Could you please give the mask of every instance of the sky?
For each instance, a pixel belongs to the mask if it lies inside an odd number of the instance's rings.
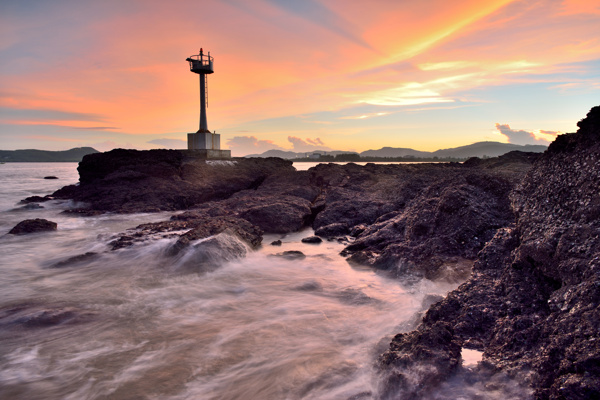
[[[600,0],[455,0],[369,0],[174,0],[0,0],[0,150],[29,149],[61,150],[88,145],[104,152],[113,148],[186,148],[187,133],[199,129],[199,76],[191,72],[185,58],[198,53],[200,46],[214,57],[214,73],[208,76],[208,128],[221,134],[221,145],[237,156],[277,149],[305,152],[316,150],[364,151],[389,146],[431,151],[485,141],[525,144],[548,144],[557,134],[576,131],[576,124],[600,99]]]

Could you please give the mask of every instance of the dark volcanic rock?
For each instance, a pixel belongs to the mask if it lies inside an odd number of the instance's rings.
[[[258,247],[262,241],[262,230],[245,220],[231,216],[215,217],[208,217],[202,214],[189,212],[174,216],[170,221],[143,224],[122,234],[110,243],[112,250],[128,247],[136,243],[147,241],[151,238],[165,238],[178,237],[177,242],[170,248],[169,253],[175,255],[188,246],[194,241],[207,238],[225,232],[238,237],[245,242],[252,248]]]
[[[20,222],[7,233],[11,234],[20,235],[38,232],[51,231],[57,231],[57,223],[43,219],[29,219]]]
[[[317,244],[322,242],[322,240],[320,237],[316,236],[312,236],[308,237],[301,239],[301,242],[306,243]]]
[[[43,197],[39,196],[31,196],[24,199],[19,202],[23,204],[30,203],[34,203],[45,202],[53,199],[53,197],[48,195]]]
[[[348,262],[372,266],[392,272],[395,276],[414,276],[435,279],[446,275],[448,265],[457,266],[464,275],[470,270],[469,260],[474,260],[477,254],[498,229],[514,222],[514,214],[510,208],[509,192],[531,166],[537,155],[515,152],[495,159],[481,160],[475,166],[458,164],[380,165],[368,164],[364,167],[351,164],[343,165],[323,164],[311,169],[312,181],[320,188],[325,208],[317,215],[313,224],[316,234],[325,237],[338,237],[349,233],[357,239],[347,246],[342,254],[350,256]]]
[[[60,179],[58,177],[54,176],[45,176],[44,179],[52,180],[56,179]]]
[[[290,173],[285,172],[267,177],[258,187],[239,191],[227,199],[219,201],[213,201],[198,205],[192,213],[197,213],[209,216],[232,216],[245,219],[268,233],[286,233],[298,231],[303,227],[310,224],[313,218],[313,210],[311,200],[317,196],[317,189],[311,184],[307,171]]]
[[[539,399],[585,399],[600,398],[600,107],[595,107],[579,125],[579,132],[559,136],[511,194],[512,207],[517,216],[515,225],[498,231],[478,256],[471,279],[430,308],[417,332],[421,334],[437,331],[440,323],[454,327],[448,338],[459,345],[484,351],[484,361],[521,378],[525,377],[535,390],[535,397]],[[418,357],[422,350],[406,347],[417,341],[411,337],[399,336],[394,339],[388,352],[380,360],[386,381],[384,393],[409,387],[394,377],[415,367],[412,361],[404,366],[402,360]],[[402,392],[413,398],[424,397],[416,387]],[[425,376],[420,382],[425,384],[429,378]],[[435,364],[438,358],[434,353],[432,358]],[[442,343],[441,349],[445,352],[446,344]]]
[[[79,163],[80,185],[66,186],[52,195],[57,198],[66,198],[87,203],[92,210],[119,212],[140,212],[187,209],[207,201],[224,199],[239,191],[258,187],[267,177],[276,173],[294,172],[291,161],[274,158],[260,159],[207,160],[196,157],[192,152],[172,150],[158,150],[142,151],[117,149],[106,153],[89,154]]]
[[[180,236],[178,240],[170,250],[170,254],[176,254],[186,247],[192,242],[201,239],[207,238],[225,232],[238,237],[253,248],[258,247],[262,241],[262,230],[245,220],[232,217],[213,217],[215,218],[204,219],[197,222],[192,230]]]
[[[349,233],[348,225],[344,223],[332,223],[332,224],[321,226],[315,230],[315,234],[319,236],[327,237],[328,238],[341,236],[345,235]]]
[[[380,357],[380,363],[386,370],[386,375],[380,395],[381,399],[427,398],[428,393],[460,366],[461,347],[454,339],[451,324],[439,322],[426,329],[418,330],[408,333],[402,333],[395,336],[388,351]]]

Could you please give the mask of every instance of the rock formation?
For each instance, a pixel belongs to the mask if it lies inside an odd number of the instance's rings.
[[[383,393],[409,398],[425,398],[431,382],[439,382],[457,369],[456,346],[483,350],[486,363],[526,380],[535,390],[535,397],[539,399],[600,399],[600,107],[595,107],[579,125],[578,133],[559,136],[511,194],[512,208],[516,215],[516,224],[498,230],[478,256],[472,277],[442,301],[432,306],[415,332],[397,335],[380,361],[384,377]],[[412,379],[419,362],[428,364],[431,368],[419,376],[416,382]],[[425,357],[422,351],[422,343],[430,347]]]
[[[57,223],[43,219],[35,218],[37,219],[28,219],[20,222],[8,232],[9,234],[20,235],[38,232],[51,231],[57,231]]]
[[[272,158],[264,160],[240,159],[229,161],[206,160],[196,157],[192,153],[174,150],[158,150],[142,151],[117,149],[106,153],[91,154],[84,157],[78,168],[80,179],[79,184],[65,187],[52,194],[54,198],[71,199],[89,204],[88,210],[106,212],[146,212],[172,210],[183,210],[208,201],[224,199],[241,190],[258,187],[266,177],[274,172],[295,171],[290,161]]]
[[[159,150],[144,152],[120,150],[86,156],[79,166],[80,184],[59,189],[52,198],[68,198],[87,203],[81,214],[101,212],[143,212],[165,210],[186,210],[167,221],[142,225],[115,238],[111,244],[114,250],[154,237],[178,237],[175,245],[169,251],[174,257],[200,239],[216,238],[205,246],[226,250],[234,256],[244,250],[223,236],[236,236],[253,248],[262,242],[262,233],[288,233],[311,225],[318,236],[348,243],[343,253],[350,262],[371,266],[403,279],[465,279],[472,268],[471,278],[441,301],[432,305],[415,331],[398,334],[378,363],[382,376],[381,398],[427,398],[429,389],[461,369],[461,347],[483,351],[486,368],[497,368],[526,380],[539,399],[600,398],[600,107],[595,107],[579,125],[578,133],[559,136],[544,154],[514,152],[492,159],[470,159],[464,163],[395,165],[322,164],[307,171],[295,171],[289,161],[274,159],[236,159],[225,162],[203,161],[184,151]],[[291,259],[303,255],[285,251],[277,255]]]

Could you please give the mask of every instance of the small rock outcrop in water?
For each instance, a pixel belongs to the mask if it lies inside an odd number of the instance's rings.
[[[316,236],[312,236],[308,237],[301,239],[301,242],[305,243],[318,244],[322,242],[322,240],[320,237]]]
[[[143,224],[122,234],[110,243],[112,250],[128,247],[136,243],[147,241],[152,237],[178,237],[177,241],[169,250],[169,255],[175,255],[185,248],[192,242],[200,239],[204,239],[225,232],[238,237],[254,249],[262,243],[262,230],[243,219],[232,217],[210,217],[189,213],[173,216],[170,221]]]
[[[512,207],[517,217],[516,224],[499,230],[478,256],[472,277],[442,301],[432,306],[415,332],[396,336],[387,351],[380,359],[384,382],[382,391],[385,398],[426,398],[426,385],[441,381],[459,366],[449,355],[449,345],[470,347],[484,352],[484,361],[517,377],[526,377],[538,399],[600,399],[600,107],[595,107],[579,125],[578,133],[559,136],[511,195]],[[431,343],[424,360],[420,345],[423,335],[438,337],[440,326],[449,327],[441,340]],[[427,363],[428,358],[433,368],[422,370],[416,382],[410,381],[419,362]]]
[[[38,232],[51,231],[57,231],[57,223],[43,219],[29,219],[20,222],[7,233],[11,234],[20,235]]]

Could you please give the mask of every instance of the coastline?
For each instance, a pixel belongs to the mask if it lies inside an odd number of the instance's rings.
[[[594,107],[580,123],[578,133],[560,135],[544,154],[512,152],[498,158],[470,159],[463,163],[389,165],[321,164],[304,171],[296,171],[291,162],[280,159],[232,159],[228,165],[215,165],[171,151],[140,152],[119,150],[85,157],[79,166],[80,184],[60,189],[49,197],[80,202],[83,206],[70,212],[79,215],[183,210],[169,220],[143,224],[112,239],[113,251],[130,248],[141,242],[177,238],[176,244],[166,251],[174,254],[204,240],[226,253],[238,253],[241,247],[211,238],[224,234],[236,236],[252,248],[261,243],[264,234],[289,234],[310,226],[318,237],[343,243],[342,257],[357,268],[368,267],[409,284],[424,280],[466,282],[443,299],[435,300],[416,328],[396,335],[376,363],[379,376],[378,398],[426,398],[456,375],[491,377],[500,371],[532,389],[536,398],[592,397],[600,393],[600,372],[594,367],[600,339],[594,327],[600,320],[599,310],[600,194],[599,181],[600,107]],[[464,349],[483,352],[483,360],[474,367],[465,368],[461,354]]]

